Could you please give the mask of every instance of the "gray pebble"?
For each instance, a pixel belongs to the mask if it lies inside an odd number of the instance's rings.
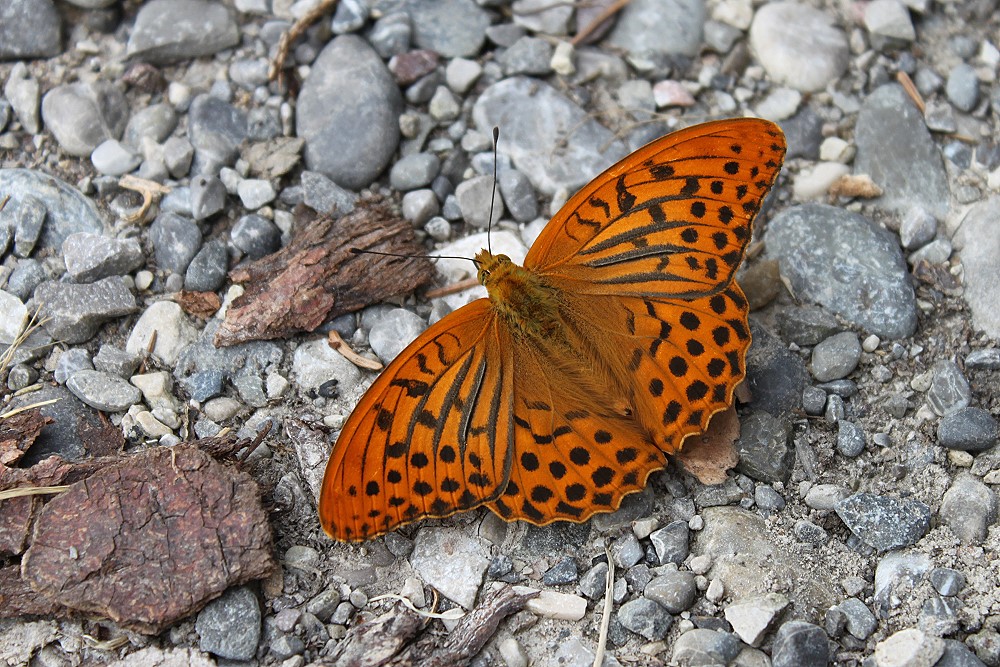
[[[232,81],[239,86],[247,90],[253,90],[259,86],[268,84],[268,61],[259,57],[258,59],[243,59],[232,62],[229,67],[229,76]]]
[[[91,161],[95,169],[102,174],[114,176],[119,176],[130,172],[137,168],[142,161],[141,157],[132,152],[115,139],[107,139],[95,148],[91,155]]]
[[[841,519],[855,535],[867,544],[879,551],[886,551],[914,544],[928,532],[930,525],[930,510],[925,504],[913,499],[904,499],[862,492],[853,495],[837,503],[836,512]]]
[[[18,261],[16,266],[8,278],[5,290],[16,296],[22,301],[26,301],[31,298],[36,287],[49,278],[41,263],[34,259],[27,258]]]
[[[847,379],[841,379],[825,383],[820,384],[819,387],[829,394],[835,394],[843,398],[850,398],[858,393],[858,386],[853,380]]]
[[[86,349],[80,348],[72,348],[62,353],[57,360],[54,372],[54,378],[58,384],[64,384],[77,372],[83,370],[94,370],[94,366]]]
[[[1000,348],[986,348],[972,351],[966,356],[965,363],[966,368],[972,370],[1000,370]]]
[[[845,614],[846,622],[846,630],[854,637],[860,640],[866,640],[877,628],[877,619],[868,607],[859,599],[852,597],[845,600],[834,608]]]
[[[338,185],[321,173],[313,171],[302,171],[301,180],[303,196],[303,203],[319,213],[337,216],[343,215],[352,211],[358,198],[357,194]]]
[[[553,48],[548,41],[538,38],[525,36],[519,39],[501,54],[497,59],[508,76],[512,76],[520,74],[542,76],[548,75],[552,71],[550,63],[552,56]]]
[[[656,602],[672,614],[678,614],[690,608],[694,603],[698,590],[694,573],[687,571],[674,570],[665,573],[652,579],[643,589],[643,596]]]
[[[275,188],[268,180],[262,179],[242,179],[237,186],[237,193],[244,207],[250,210],[256,210],[273,201],[277,195]]]
[[[367,35],[367,40],[383,60],[388,60],[393,56],[405,53],[410,47],[412,31],[408,14],[404,12],[394,12],[379,18]]]
[[[745,646],[734,633],[705,628],[696,628],[685,632],[678,638],[673,647],[672,662],[681,665],[691,665],[714,664],[730,665]]]
[[[754,494],[754,502],[759,509],[768,512],[775,511],[779,511],[785,507],[785,500],[779,493],[770,486],[762,484],[756,484]]]
[[[136,371],[141,361],[138,356],[110,344],[106,343],[101,345],[97,355],[93,358],[93,365],[96,370],[125,379],[130,378]]]
[[[224,100],[210,94],[202,94],[194,98],[188,113],[188,137],[194,149],[197,162],[197,172],[205,174],[214,174],[223,166],[232,164],[239,155],[239,148],[247,136],[247,128],[246,113]]]
[[[16,60],[54,57],[62,52],[60,14],[52,0],[6,0],[0,7],[0,60]],[[39,130],[28,130],[33,133]]]
[[[413,340],[426,328],[427,324],[425,320],[411,311],[403,308],[395,308],[385,313],[372,325],[369,335],[369,343],[373,351],[383,362],[388,363],[393,359]]]
[[[213,240],[204,244],[187,267],[184,278],[184,288],[191,291],[215,291],[221,287],[225,279],[228,268],[228,254],[224,243],[218,240]]]
[[[976,477],[967,473],[960,473],[943,496],[939,512],[940,521],[948,526],[956,536],[965,544],[980,544],[985,538],[989,527],[997,521],[998,508],[996,493]]]
[[[595,600],[599,599],[604,595],[606,588],[606,581],[609,568],[607,562],[601,562],[597,563],[580,577],[578,585],[580,592],[591,600]]]
[[[482,73],[483,69],[481,65],[474,60],[463,58],[454,58],[448,62],[445,71],[445,77],[448,87],[457,94],[464,94],[469,90]]]
[[[459,115],[461,111],[460,102],[446,86],[438,85],[428,103],[428,111],[432,118],[438,121],[447,121],[456,119]]]
[[[818,306],[806,305],[784,309],[780,314],[779,326],[782,338],[789,342],[793,342],[801,346],[812,346],[840,331],[841,327],[834,316],[826,310]]]
[[[861,426],[855,423],[841,419],[837,422],[838,426],[837,443],[837,450],[844,456],[850,458],[854,458],[860,455],[864,450],[866,443],[864,432]]]
[[[39,375],[38,371],[34,368],[25,364],[17,364],[10,368],[7,379],[7,385],[10,390],[15,392],[25,388],[35,383],[38,379]]]
[[[829,539],[826,531],[821,527],[805,519],[800,519],[795,522],[793,526],[793,532],[795,536],[799,541],[818,546],[825,544]]]
[[[952,568],[936,567],[929,574],[929,580],[936,591],[943,596],[949,597],[957,595],[964,587],[966,582],[965,575],[961,572]]]
[[[401,210],[403,217],[415,226],[420,227],[433,216],[439,213],[441,207],[433,190],[427,189],[421,189],[408,192],[402,197]]]
[[[194,155],[194,147],[186,138],[178,137],[170,137],[163,143],[163,154],[164,164],[170,174],[174,178],[181,178],[188,174]]]
[[[441,164],[439,159],[436,155],[429,153],[415,153],[403,157],[394,164],[390,171],[390,184],[394,189],[405,192],[430,185],[439,172]]]
[[[220,2],[197,0],[151,0],[140,7],[131,30],[126,53],[131,58],[155,64],[167,64],[213,54],[239,44],[239,29],[229,9]]]
[[[435,216],[424,223],[423,229],[430,237],[436,241],[443,242],[449,240],[452,232],[451,225],[445,217]]]
[[[941,446],[952,449],[976,452],[987,450],[995,446],[1000,438],[1000,426],[995,418],[987,411],[977,407],[965,407],[956,410],[942,417],[937,432],[938,442]]]
[[[736,470],[756,480],[767,483],[784,482],[790,474],[794,460],[794,450],[789,447],[791,435],[791,424],[786,420],[777,418],[767,412],[757,411],[743,419],[740,436],[737,444],[740,460]]]
[[[240,586],[229,589],[199,612],[195,624],[195,628],[199,636],[199,649],[228,660],[250,660],[255,656],[261,632],[261,611],[258,599],[254,592],[245,586]]]
[[[143,266],[145,262],[145,256],[137,239],[120,239],[87,233],[77,233],[68,236],[62,245],[62,252],[68,273],[77,283],[92,282],[111,276],[119,276],[127,274]]]
[[[931,385],[927,392],[927,401],[931,408],[937,415],[942,416],[968,406],[971,399],[971,391],[967,380],[958,365],[953,361],[942,360],[935,363],[932,367],[932,376]]]
[[[569,584],[577,581],[578,577],[578,572],[575,560],[570,557],[564,557],[558,562],[544,573],[542,577],[542,582],[547,586],[556,586]]]
[[[435,51],[446,58],[459,57],[472,57],[478,54],[485,40],[486,31],[492,22],[489,14],[472,0],[412,0],[407,4],[413,25],[413,39],[418,47]]]
[[[197,224],[191,219],[172,213],[160,213],[149,228],[149,239],[153,246],[155,259],[160,270],[183,274],[189,264],[200,248],[202,241],[202,234]]]
[[[621,569],[627,569],[640,562],[644,555],[643,549],[634,533],[630,532],[613,542],[610,548],[612,557],[617,567]]]
[[[974,68],[966,63],[960,63],[950,70],[945,89],[947,97],[955,107],[964,112],[971,112],[979,102],[979,82]]]
[[[841,332],[826,339],[815,346],[812,355],[811,372],[818,382],[824,382],[843,378],[853,372],[860,360],[862,349],[857,335],[852,332]]]
[[[141,401],[142,397],[141,391],[122,378],[99,371],[83,369],[76,372],[68,378],[66,385],[69,390],[84,403],[95,409],[105,412],[123,412],[133,405]]]
[[[673,619],[665,608],[648,598],[641,597],[626,602],[620,606],[617,612],[617,619],[625,628],[642,636],[650,641],[657,641],[664,638],[672,625]]]
[[[11,69],[3,90],[6,99],[24,129],[31,133],[36,134],[41,131],[40,113],[40,85],[38,81],[31,77],[25,63],[17,62]],[[6,22],[0,22],[1,26]],[[0,30],[4,29],[4,25]]]
[[[904,216],[899,230],[902,246],[908,250],[914,250],[925,245],[935,238],[937,227],[937,223],[934,217],[927,211],[921,207],[912,207]]]
[[[48,333],[55,338],[71,344],[82,343],[90,339],[104,322],[137,312],[137,304],[126,280],[121,277],[108,277],[93,283],[79,285],[52,281],[46,281],[37,286],[34,297],[41,305],[41,316],[51,318],[43,325]]]
[[[314,615],[322,622],[328,622],[342,599],[338,586],[329,586],[306,604],[306,611]]]
[[[675,563],[680,564],[687,558],[689,551],[690,530],[686,521],[680,520],[674,520],[666,526],[651,533],[649,537],[655,549],[660,564]]]
[[[824,390],[816,386],[808,386],[803,392],[802,403],[803,409],[807,415],[816,416],[823,414],[827,399],[827,395]]]
[[[22,198],[21,204],[16,213],[14,229],[14,253],[17,257],[26,258],[33,252],[42,232],[47,213],[44,203],[33,196],[27,195]]]
[[[123,143],[134,149],[141,149],[143,140],[148,138],[157,143],[164,143],[176,128],[178,121],[177,114],[171,105],[164,103],[150,105],[134,112],[129,119],[123,134]]]
[[[512,573],[513,567],[513,562],[510,556],[506,554],[497,554],[491,561],[487,569],[487,575],[490,579],[499,580]],[[605,564],[605,570],[607,570],[607,565]],[[581,586],[583,585],[581,579]]]
[[[537,197],[533,187],[526,175],[519,171],[512,169],[500,171],[498,182],[499,191],[507,209],[515,220],[519,222],[530,222],[539,216],[539,207]]]
[[[42,115],[46,128],[52,132],[62,149],[73,156],[88,157],[104,140],[121,138],[128,116],[128,107],[124,95],[115,87],[107,82],[99,81],[92,84],[78,83],[60,85],[47,92],[42,101]]]
[[[487,228],[490,220],[490,212],[492,207],[494,221],[502,218],[504,214],[503,201],[498,198],[493,201],[493,179],[489,176],[478,176],[458,184],[455,194],[462,216],[469,225],[483,229]]]
[[[190,188],[190,195],[191,215],[196,220],[204,220],[223,210],[226,204],[227,190],[222,181],[215,176],[207,175],[200,175],[191,179]]]
[[[934,667],[987,667],[987,663],[982,660],[963,642],[951,639],[944,639],[944,652]],[[992,649],[998,659],[1000,659],[1000,642],[992,638],[989,642],[992,646],[997,648]],[[977,642],[975,636],[971,638],[970,644],[974,646]],[[1000,664],[996,660],[993,664]]]
[[[781,625],[775,635],[772,651],[772,667],[824,667],[829,664],[830,657],[828,639],[824,630],[813,624],[801,621],[790,621]]]
[[[340,35],[328,44],[316,59],[299,95],[296,117],[296,135],[306,140],[304,156],[308,169],[321,172],[344,188],[359,189],[368,186],[387,166],[395,153],[399,140],[399,116],[402,111],[402,98],[397,85],[382,60],[365,40],[355,35]]]
[[[277,660],[282,661],[286,660],[296,655],[303,653],[305,649],[305,644],[303,640],[296,636],[292,635],[281,635],[271,641],[269,648],[271,652]]]

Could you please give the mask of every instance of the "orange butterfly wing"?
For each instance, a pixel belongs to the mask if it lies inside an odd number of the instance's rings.
[[[527,255],[524,268],[550,285],[562,325],[556,345],[518,334],[489,299],[477,301],[444,318],[421,335],[377,379],[345,424],[327,468],[320,499],[321,524],[333,538],[350,541],[367,539],[420,518],[445,516],[484,504],[504,518],[543,524],[559,519],[582,521],[594,513],[616,509],[624,496],[643,487],[649,474],[665,464],[664,452],[677,451],[686,436],[703,431],[710,416],[730,403],[733,389],[742,380],[749,337],[746,300],[732,278],[750,239],[750,223],[780,169],[785,144],[779,128],[768,122],[748,119],[707,123],[664,136],[622,160],[577,193],[548,224]],[[490,293],[501,302],[512,295]]]

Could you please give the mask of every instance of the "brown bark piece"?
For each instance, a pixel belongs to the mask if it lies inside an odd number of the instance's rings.
[[[218,311],[221,306],[221,300],[215,292],[197,292],[184,290],[178,293],[174,299],[187,314],[203,319],[209,319]]]
[[[425,634],[420,640],[391,662],[392,667],[463,667],[469,664],[492,637],[503,619],[523,609],[528,600],[535,597],[538,593],[518,594],[511,586],[501,586],[488,593],[481,604],[461,619],[455,628],[438,647],[434,637]]]
[[[18,555],[25,549],[30,531],[33,513],[37,510],[40,501],[37,497],[27,496],[5,499],[0,506],[0,556],[9,555]]]
[[[740,433],[739,419],[735,407],[731,406],[712,417],[705,433],[687,439],[682,450],[674,455],[684,468],[703,484],[712,485],[725,483],[727,477],[727,471],[735,467],[740,460],[736,450],[736,443]]]
[[[22,559],[22,577],[34,591],[79,611],[101,614],[129,629],[153,634],[199,609],[230,586],[267,576],[275,566],[270,528],[252,477],[216,461],[193,445],[179,445],[172,448],[154,448],[98,470],[52,500],[38,513],[31,545]]]
[[[18,461],[34,442],[44,427],[54,421],[50,418],[43,416],[39,408],[35,408],[24,412],[18,413],[0,420],[0,464],[8,466],[12,465]]]
[[[330,663],[335,667],[380,667],[389,663],[392,658],[426,626],[427,620],[398,603],[391,611],[375,619],[352,628],[337,646],[330,658]]]
[[[53,617],[70,615],[72,611],[45,597],[32,590],[21,577],[19,565],[15,564],[0,569],[0,618],[13,618],[21,616],[42,616]]]
[[[248,341],[281,338],[300,331],[312,331],[328,318],[354,311],[392,296],[408,293],[430,281],[435,274],[428,259],[413,257],[390,257],[372,254],[353,254],[352,249],[415,255],[425,252],[416,242],[411,224],[393,215],[388,206],[378,201],[363,202],[352,212],[336,220],[323,216],[311,222],[284,249],[229,273],[232,281],[244,284],[245,293],[233,302],[214,338],[216,346],[226,346]]]

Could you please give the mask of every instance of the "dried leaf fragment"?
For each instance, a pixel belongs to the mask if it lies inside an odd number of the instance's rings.
[[[685,441],[683,449],[675,455],[684,468],[702,483],[709,485],[721,484],[727,480],[727,471],[735,467],[740,460],[735,446],[740,433],[740,423],[735,407],[731,407],[715,414],[711,419],[705,432],[697,436],[692,436]]]
[[[842,197],[871,199],[879,197],[883,194],[882,190],[867,174],[845,174],[839,178],[830,186],[829,191],[830,196],[835,197]]]

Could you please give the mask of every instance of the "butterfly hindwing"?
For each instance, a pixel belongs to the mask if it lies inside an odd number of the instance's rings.
[[[512,406],[513,386],[510,345],[502,345],[493,312],[485,298],[457,310],[424,332],[381,373],[348,419],[340,433],[324,477],[319,506],[321,522],[326,532],[336,539],[346,541],[364,540],[420,518],[446,516],[493,501],[506,484],[513,455]]]

